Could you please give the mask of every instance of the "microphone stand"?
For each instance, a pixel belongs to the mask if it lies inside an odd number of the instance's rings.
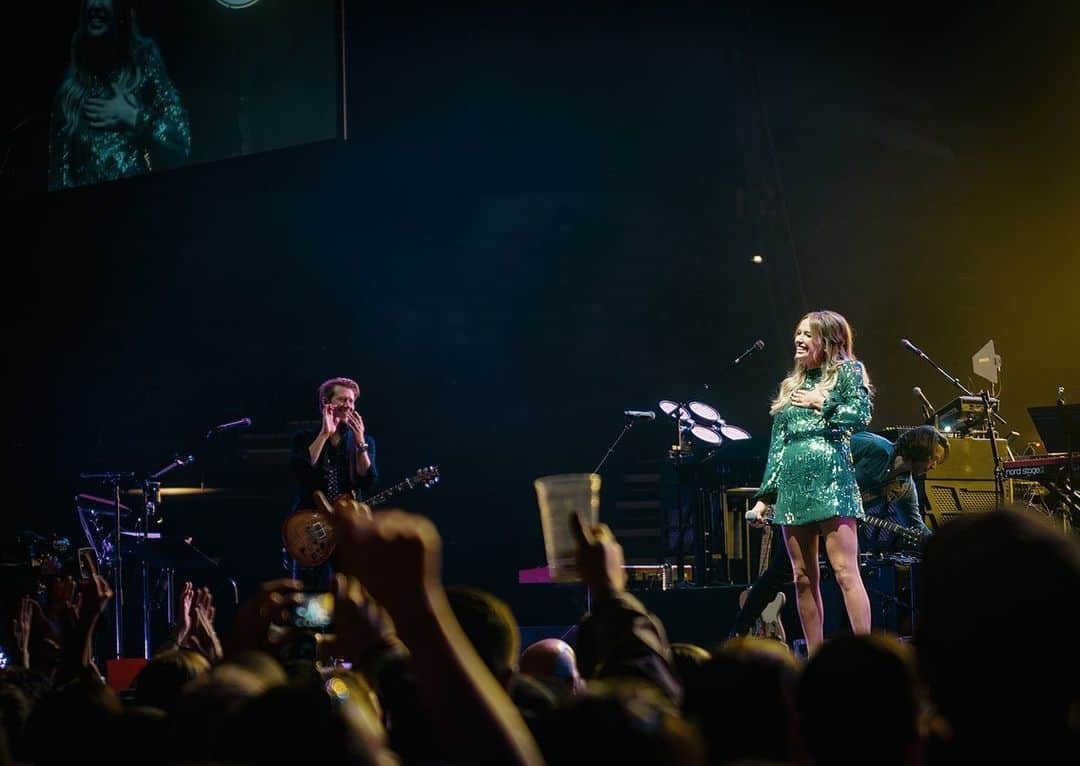
[[[991,408],[988,391],[984,390],[980,392],[987,420],[987,433],[990,443],[994,464],[995,497],[998,507],[1003,507],[1005,500],[1004,474],[1001,460],[996,443],[996,434],[991,416]]]
[[[592,473],[599,474],[601,469],[612,454],[621,440],[634,425],[636,419],[627,416],[624,425],[595,468]],[[587,613],[591,612],[591,592],[587,584],[585,589],[586,609]]]
[[[1077,515],[1080,511],[1080,487],[1077,483],[1076,462],[1074,454],[1073,433],[1067,415],[1064,386],[1057,386],[1058,397],[1056,403],[1059,422],[1065,436],[1066,458],[1065,475],[1066,491],[1061,493],[1070,512],[1070,524],[1076,527],[1078,520]]]
[[[689,402],[678,402],[675,410],[669,416],[675,421],[676,433],[676,439],[668,454],[673,463],[676,475],[676,505],[678,512],[677,542],[675,548],[677,558],[676,569],[677,574],[672,586],[680,585],[685,586],[685,569],[684,540],[686,528],[686,514],[683,507],[683,486],[685,475],[685,460],[693,455],[693,448],[686,438],[681,416],[681,412],[689,412]],[[695,523],[696,538],[701,536],[701,532]],[[695,579],[701,576],[695,573]]]
[[[988,434],[994,465],[995,498],[999,507],[1003,506],[1005,498],[1003,467],[996,443],[996,433],[994,427],[994,417],[1006,426],[1009,422],[998,414],[991,406],[989,393],[984,389],[977,395],[981,398],[986,416]],[[957,377],[951,375],[926,355],[922,350],[905,340],[904,345],[929,364],[964,394],[970,397],[977,396],[962,384]]]
[[[751,356],[764,348],[764,343],[759,340],[730,363],[723,369],[721,374],[725,374],[738,367],[740,364]],[[702,384],[704,390],[711,391],[713,387],[707,382]]]
[[[613,453],[616,447],[624,436],[633,426],[635,422],[634,418],[627,417],[623,427],[595,468],[592,473],[600,474],[600,470],[608,459]]]
[[[912,345],[907,347],[914,350],[914,353],[928,363],[966,396],[973,397],[979,396],[964,386],[957,377],[953,376],[946,371],[919,349]],[[1004,425],[1008,425],[1008,421],[996,412],[996,410],[991,410],[990,414]]]

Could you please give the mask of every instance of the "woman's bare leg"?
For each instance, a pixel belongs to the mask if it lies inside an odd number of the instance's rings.
[[[818,560],[818,528],[816,524],[809,525],[783,526],[783,532],[792,566],[796,588],[796,604],[807,645],[808,653],[813,653],[823,640],[823,617]]]
[[[826,554],[833,569],[837,583],[840,588],[853,630],[854,634],[866,634],[871,632],[871,609],[868,596],[862,580],[858,564],[858,547],[856,518],[834,518],[821,523],[821,527],[825,540]]]

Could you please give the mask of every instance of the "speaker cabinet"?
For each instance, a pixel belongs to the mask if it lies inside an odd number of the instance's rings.
[[[950,454],[945,463],[927,475],[924,481],[924,494],[928,509],[928,522],[932,527],[960,514],[989,511],[996,505],[993,454],[989,440],[984,438],[954,438],[949,440]],[[1003,461],[1011,457],[1005,439],[997,439],[996,443],[998,454]],[[1012,501],[1011,481],[1005,481],[1006,501]]]

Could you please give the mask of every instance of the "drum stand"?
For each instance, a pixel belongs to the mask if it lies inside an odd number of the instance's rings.
[[[123,651],[123,606],[124,600],[122,580],[122,559],[121,555],[122,529],[120,494],[121,483],[131,481],[135,474],[131,472],[111,472],[107,473],[82,473],[79,478],[98,480],[111,486],[115,515],[115,525],[113,529],[113,549],[110,564],[113,577],[112,587],[113,591],[114,633],[114,658],[121,659]]]
[[[150,614],[148,546],[150,521],[156,518],[161,486],[159,479],[170,471],[194,462],[194,456],[188,455],[183,457],[177,457],[165,467],[136,482],[136,473],[129,472],[81,473],[80,479],[98,480],[110,486],[115,513],[115,525],[112,531],[112,554],[109,561],[112,577],[114,624],[114,638],[113,655],[115,659],[123,658],[124,642],[123,608],[125,603],[123,581],[123,542],[124,536],[120,498],[121,484],[142,486],[143,505],[141,517],[136,520],[136,549],[140,563],[140,575],[142,590],[143,658],[150,659]],[[170,612],[172,608],[171,593],[172,570],[169,570]]]

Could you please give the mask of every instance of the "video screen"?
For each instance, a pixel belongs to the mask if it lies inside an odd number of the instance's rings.
[[[85,186],[178,167],[341,137],[342,99],[341,0],[71,0],[51,3],[46,30],[51,41],[40,50],[53,53],[44,71],[52,72],[51,91],[43,92],[37,130],[47,129],[47,157],[22,158],[46,172],[29,174],[35,187],[43,180],[50,191]],[[26,142],[40,150],[45,141]]]

